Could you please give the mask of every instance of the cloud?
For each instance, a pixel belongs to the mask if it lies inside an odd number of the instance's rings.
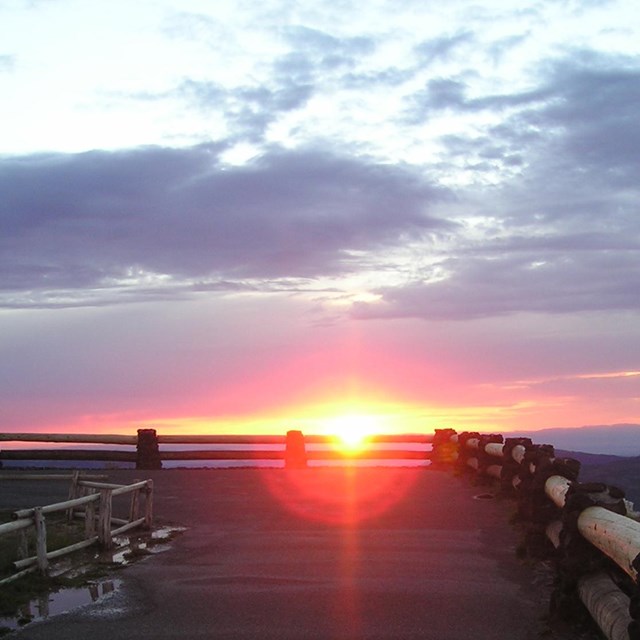
[[[0,164],[0,189],[5,196],[0,204],[0,218],[5,231],[0,241],[2,287],[20,304],[20,292],[66,289],[108,288],[110,282],[139,280],[140,291],[162,277],[171,285],[186,279],[190,282],[305,277],[347,273],[358,267],[354,252],[382,250],[413,238],[424,238],[449,228],[449,224],[428,214],[431,206],[449,193],[430,184],[415,171],[313,149],[292,151],[274,150],[248,166],[225,166],[218,157],[224,146],[205,145],[186,149],[148,148],[117,152],[94,152],[72,155],[53,154],[3,159]],[[171,295],[170,286],[163,293]]]
[[[11,72],[15,69],[16,65],[16,57],[12,55],[0,55],[0,72]]]
[[[640,221],[638,188],[640,131],[636,106],[640,100],[640,73],[634,60],[582,51],[544,64],[539,71],[539,86],[509,95],[488,95],[470,99],[463,79],[433,80],[421,95],[423,113],[439,109],[462,114],[470,112],[505,113],[500,124],[440,138],[444,146],[442,171],[464,168],[473,171],[477,186],[460,189],[457,219],[466,219],[467,232],[458,232],[455,243],[441,249],[415,279],[403,286],[378,289],[379,303],[360,303],[353,309],[356,317],[417,317],[431,319],[468,319],[528,312],[551,314],[611,310],[640,310],[639,281]],[[482,186],[481,175],[498,184],[491,188]]]
[[[556,249],[552,241],[541,239],[527,250],[501,243],[492,254],[450,257],[436,266],[448,276],[433,282],[415,282],[406,286],[378,290],[383,302],[374,304],[356,303],[353,314],[359,318],[384,317],[417,317],[433,320],[465,320],[526,312],[548,314],[600,311],[640,310],[640,301],[637,284],[640,280],[640,266],[637,260],[640,244],[636,242],[615,242],[608,247],[601,241],[592,249],[579,250],[580,238],[573,239],[563,238],[567,251]]]

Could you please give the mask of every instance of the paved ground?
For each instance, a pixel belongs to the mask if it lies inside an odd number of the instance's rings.
[[[312,469],[300,471],[241,469],[235,470],[168,470],[157,472],[108,472],[112,481],[130,481],[141,476],[154,478],[156,490],[155,509],[157,522],[187,526],[169,551],[145,559],[118,573],[124,584],[110,600],[27,626],[13,636],[20,639],[165,640],[171,639],[268,640],[432,639],[527,640],[544,637],[547,587],[533,584],[533,570],[518,563],[514,550],[517,541],[508,521],[511,503],[476,498],[483,490],[445,471],[400,469]],[[0,508],[31,505],[44,495],[44,487],[32,494],[6,481],[1,487]],[[65,484],[50,484],[48,499],[65,498]]]

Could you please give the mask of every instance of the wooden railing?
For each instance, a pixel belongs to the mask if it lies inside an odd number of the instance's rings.
[[[18,559],[12,563],[16,572],[0,580],[0,585],[17,579],[31,572],[38,570],[45,573],[51,560],[82,550],[97,544],[106,550],[111,548],[115,537],[137,527],[151,528],[153,515],[153,480],[144,480],[128,485],[119,485],[93,481],[80,477],[76,471],[71,477],[71,487],[67,501],[37,507],[15,510],[12,515],[12,521],[0,525],[0,536],[19,532],[19,537],[17,553]],[[68,520],[75,518],[84,518],[84,535],[81,541],[51,551],[47,550],[47,515],[65,512]],[[119,518],[114,515],[113,497],[131,494],[127,518]],[[35,540],[36,554],[28,557],[27,535],[30,530],[35,530]],[[61,476],[43,476],[30,476],[31,480],[57,481]],[[141,510],[141,495],[144,495],[144,511]]]
[[[621,489],[602,483],[578,483],[580,464],[577,460],[557,457],[552,445],[535,445],[528,439],[465,432],[457,434],[452,430],[442,430],[435,433],[432,458],[454,465],[472,475],[475,483],[495,483],[500,494],[516,497],[518,518],[525,526],[525,552],[534,558],[548,558],[554,561],[556,572],[556,584],[551,605],[552,613],[563,615],[575,609],[577,599],[585,606],[608,640],[637,640],[640,636],[640,590],[638,581],[640,568],[640,521]]]
[[[262,460],[281,461],[289,468],[305,467],[309,461],[365,459],[372,460],[429,460],[429,452],[424,450],[413,450],[405,445],[411,444],[420,445],[430,444],[432,439],[430,434],[377,435],[366,441],[372,445],[384,444],[390,447],[385,449],[367,446],[351,451],[339,446],[329,446],[336,443],[335,437],[316,435],[303,435],[300,431],[292,430],[285,435],[160,435],[153,429],[139,429],[136,436],[122,435],[56,434],[34,433],[0,433],[0,442],[35,442],[136,446],[135,451],[93,449],[89,450],[55,448],[41,449],[0,449],[0,466],[3,460],[36,461],[49,460],[115,462],[134,463],[137,469],[161,469],[163,461],[191,461],[198,460],[221,461],[253,461]],[[164,449],[172,445],[213,445],[219,448],[191,450]],[[314,445],[325,445],[318,449]]]
[[[496,486],[496,495],[512,496],[516,502],[518,518],[525,530],[523,552],[534,558],[546,558],[554,561],[557,577],[551,604],[552,613],[562,615],[576,609],[576,602],[587,609],[609,640],[640,640],[640,521],[621,489],[602,483],[582,483],[578,481],[580,464],[577,460],[556,457],[554,446],[534,443],[528,438],[505,438],[500,434],[458,433],[451,429],[439,429],[432,435],[376,436],[371,442],[391,445],[391,449],[381,450],[371,447],[347,454],[340,447],[315,449],[314,445],[330,445],[333,439],[326,436],[305,436],[299,431],[290,431],[284,436],[207,436],[159,435],[152,429],[140,429],[137,436],[99,436],[56,434],[0,434],[0,440],[135,445],[136,451],[10,450],[0,451],[0,459],[26,460],[35,459],[96,460],[134,462],[138,468],[158,469],[169,460],[280,460],[289,468],[306,467],[309,461],[339,459],[429,459],[433,468],[448,468],[471,476],[477,484],[491,483]],[[109,514],[108,495],[152,486],[142,483],[127,488],[86,483],[84,487],[101,493],[73,497],[71,506],[87,505],[83,513],[89,529],[95,520],[91,505],[105,501],[100,511]],[[110,537],[127,527],[143,523],[132,515],[128,521],[120,521],[120,529],[112,530],[104,524],[86,539],[109,544]],[[163,451],[159,447],[173,445],[234,445],[238,450]],[[17,516],[24,526],[42,527],[46,506],[39,510],[30,510],[27,517]],[[432,451],[413,451],[408,444],[432,444]],[[46,552],[40,551],[30,562],[46,566]],[[58,503],[56,509],[70,509],[69,503]],[[117,522],[106,514],[101,522]],[[10,524],[0,526],[0,534],[7,530]],[[146,523],[151,518],[150,511],[142,520]],[[277,450],[259,447],[278,445]]]

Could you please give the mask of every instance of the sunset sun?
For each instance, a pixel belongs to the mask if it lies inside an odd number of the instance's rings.
[[[347,414],[327,419],[325,424],[327,433],[335,436],[341,448],[347,451],[355,451],[363,447],[367,439],[373,435],[380,432],[381,425],[379,418],[374,415],[360,414]]]

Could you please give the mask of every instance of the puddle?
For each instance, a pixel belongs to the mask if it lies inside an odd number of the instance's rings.
[[[63,589],[53,593],[45,594],[33,599],[19,609],[14,617],[0,617],[0,628],[17,629],[31,622],[43,620],[84,606],[104,600],[120,588],[122,581],[110,579],[90,583],[84,587]]]
[[[490,493],[483,493],[473,496],[474,499],[479,500],[490,500],[495,498],[495,495]]]
[[[122,566],[128,565],[144,556],[165,552],[171,548],[170,543],[177,533],[185,532],[186,527],[161,527],[149,533],[130,536],[117,536],[114,540],[115,546],[113,550],[107,551],[100,551],[96,554],[96,558],[99,562],[116,564]]]
[[[80,577],[98,563],[126,566],[147,555],[160,553],[169,550],[175,535],[185,531],[186,527],[162,527],[148,533],[118,536],[114,538],[115,547],[109,551],[91,549],[57,561],[51,568],[50,576]],[[82,587],[66,588],[36,597],[23,606],[12,617],[0,617],[0,637],[3,629],[14,630],[32,622],[46,619],[94,603],[103,601],[119,589],[123,580],[112,579],[92,580]]]

